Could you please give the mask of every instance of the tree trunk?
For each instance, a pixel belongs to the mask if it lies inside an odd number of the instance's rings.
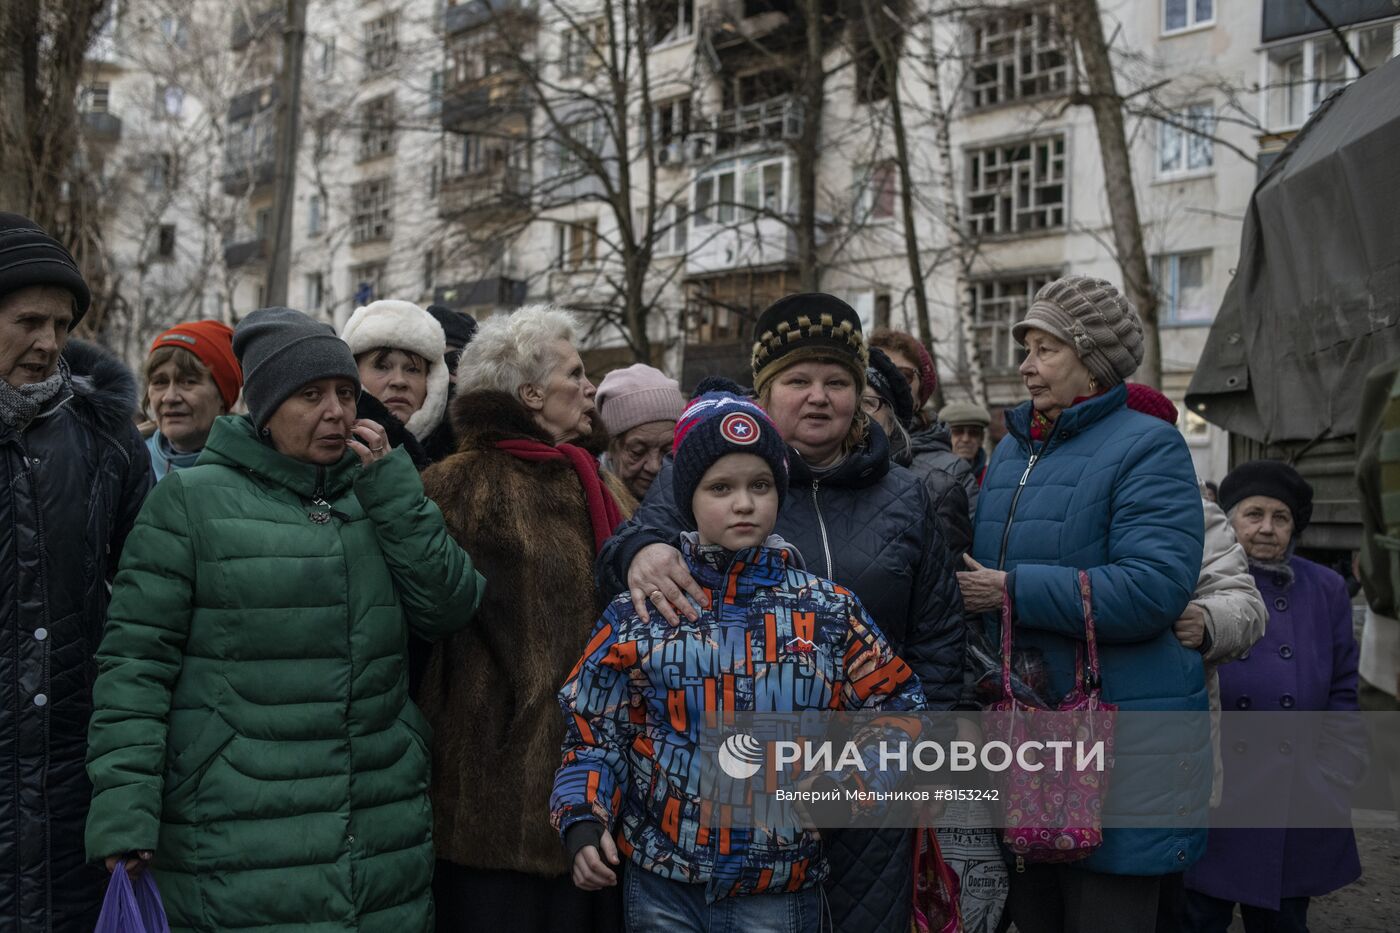
[[[806,292],[820,291],[820,270],[817,253],[816,217],[817,177],[824,90],[822,15],[820,0],[804,0],[802,5],[805,35],[805,49],[801,71],[802,129],[796,144],[798,214],[796,232],[800,288]]]
[[[286,0],[285,27],[283,49],[283,69],[279,84],[279,105],[276,203],[277,207],[268,267],[265,299],[267,306],[284,306],[288,305],[297,164],[300,132],[301,78],[305,40],[307,0]]]
[[[1122,99],[1117,93],[1114,73],[1097,0],[1066,0],[1062,7],[1067,32],[1078,47],[1088,85],[1087,102],[1094,115],[1104,172],[1105,188],[1111,216],[1116,253],[1123,280],[1124,292],[1136,307],[1142,320],[1145,357],[1134,379],[1160,389],[1162,360],[1158,320],[1158,300],[1150,278],[1142,228],[1132,178],[1130,152],[1124,127]]]

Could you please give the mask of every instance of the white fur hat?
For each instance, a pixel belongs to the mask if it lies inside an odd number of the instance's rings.
[[[410,351],[424,357],[428,363],[426,395],[422,407],[409,418],[406,428],[421,441],[431,434],[442,421],[448,398],[449,374],[445,361],[446,339],[441,325],[424,309],[410,302],[395,300],[378,300],[357,309],[342,328],[341,336],[356,357],[363,353],[382,348]]]

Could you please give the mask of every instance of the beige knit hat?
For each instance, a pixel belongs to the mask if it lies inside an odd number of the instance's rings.
[[[1120,291],[1107,281],[1083,275],[1069,275],[1048,283],[1039,290],[1024,320],[1013,326],[1013,337],[1024,346],[1026,330],[1039,329],[1072,346],[1101,387],[1108,388],[1123,382],[1135,372],[1143,360],[1144,348],[1141,321],[1136,310]]]

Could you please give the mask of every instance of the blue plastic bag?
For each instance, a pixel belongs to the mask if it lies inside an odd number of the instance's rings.
[[[124,862],[118,862],[116,869],[112,872],[102,908],[94,933],[169,933],[168,921],[152,874],[148,867],[133,883],[128,877]]]

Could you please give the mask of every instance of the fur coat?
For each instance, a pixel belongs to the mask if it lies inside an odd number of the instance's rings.
[[[438,857],[469,868],[508,870],[555,877],[568,871],[567,859],[548,817],[553,776],[560,765],[565,724],[555,696],[583,652],[595,622],[613,594],[598,594],[592,580],[593,538],[581,484],[568,461],[526,462],[493,447],[503,438],[552,442],[518,401],[506,393],[482,391],[462,395],[453,401],[453,422],[460,440],[458,452],[424,472],[425,490],[442,510],[448,528],[487,579],[485,595],[471,627],[435,645],[418,699],[433,728],[432,796]],[[602,474],[626,518],[636,504],[614,476]]]

